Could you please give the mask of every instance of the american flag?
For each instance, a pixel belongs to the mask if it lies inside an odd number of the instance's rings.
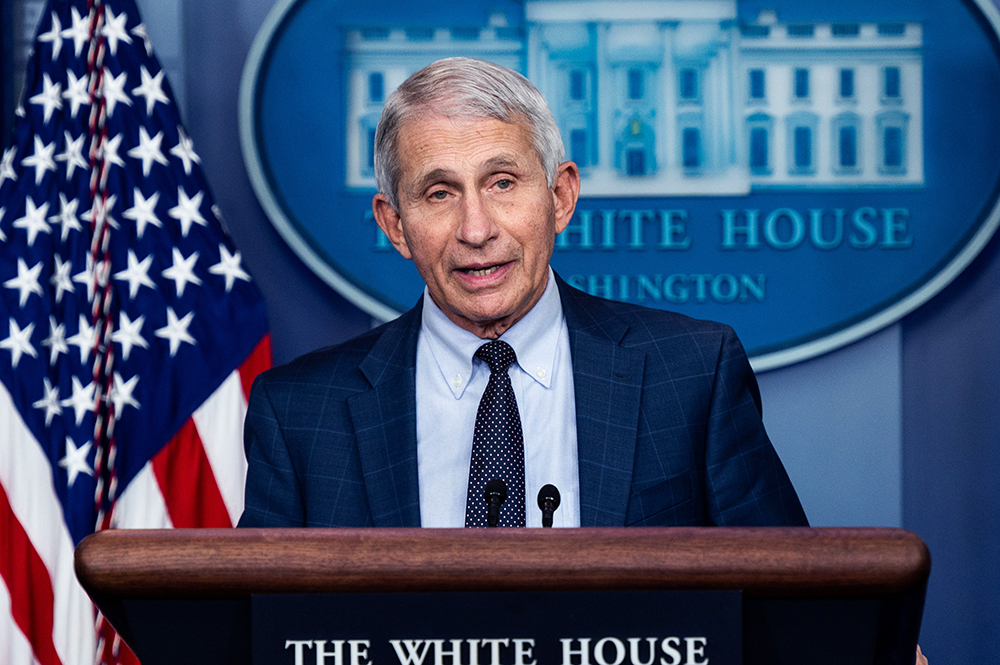
[[[131,659],[93,607],[73,573],[73,547],[95,530],[113,527],[233,527],[242,511],[245,463],[240,442],[249,383],[271,360],[262,300],[223,229],[196,154],[132,0],[51,0],[40,22],[12,141],[0,162],[0,576],[0,663],[72,664]]]

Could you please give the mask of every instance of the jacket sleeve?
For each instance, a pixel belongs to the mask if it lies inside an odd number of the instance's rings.
[[[785,470],[766,433],[761,416],[761,400],[757,382],[742,345],[731,328],[725,327],[713,384],[706,441],[705,477],[709,519],[712,524],[723,526],[808,526],[808,521]]]
[[[262,376],[255,380],[250,394],[244,430],[244,446],[248,464],[244,510],[238,527],[304,527],[304,503],[291,456]]]

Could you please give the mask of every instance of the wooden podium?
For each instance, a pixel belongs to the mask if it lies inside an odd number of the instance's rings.
[[[250,663],[250,599],[253,594],[401,592],[734,589],[742,591],[744,664],[793,665],[912,665],[931,561],[926,546],[915,534],[899,529],[865,528],[583,528],[495,530],[371,529],[120,530],[99,532],[85,539],[76,551],[76,571],[83,586],[145,665],[161,663]]]

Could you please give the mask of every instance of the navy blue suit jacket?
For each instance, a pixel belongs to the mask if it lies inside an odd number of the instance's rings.
[[[795,492],[762,426],[758,386],[739,340],[728,326],[588,296],[558,280],[570,340],[576,407],[582,526],[664,525],[806,525],[806,519]],[[415,388],[416,351],[421,309],[419,305],[397,319],[341,345],[315,352],[258,376],[251,393],[245,431],[245,448],[249,465],[242,527],[307,527],[420,526],[416,431]]]

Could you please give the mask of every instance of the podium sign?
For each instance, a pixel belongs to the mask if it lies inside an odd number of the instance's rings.
[[[251,599],[253,665],[676,665],[742,665],[742,603],[740,591],[686,591],[567,592],[256,595]]]

